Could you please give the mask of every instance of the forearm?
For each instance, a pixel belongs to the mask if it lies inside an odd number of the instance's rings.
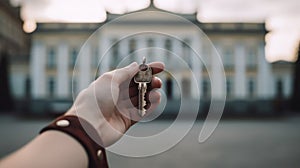
[[[33,168],[37,167],[50,168],[56,167],[73,168],[83,168],[87,167],[88,163],[88,158],[86,153],[84,149],[80,143],[72,137],[62,132],[56,131],[47,131],[42,134],[38,136],[32,141],[28,144],[19,150],[7,157],[3,159],[0,163],[0,167],[12,167],[16,168],[21,167],[29,167]]]

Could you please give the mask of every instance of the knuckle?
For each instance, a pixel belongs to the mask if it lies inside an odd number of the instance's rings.
[[[131,75],[131,71],[129,67],[125,68],[124,68],[123,72],[124,71],[123,75],[124,74],[126,78],[130,78],[132,74]]]
[[[103,74],[103,76],[102,74],[100,78],[106,80],[112,80],[112,76],[113,78],[112,72],[107,72]]]
[[[152,90],[154,91],[151,91],[153,96],[158,97],[162,96],[160,95],[162,94],[158,91],[156,90]]]
[[[161,98],[161,93],[157,91],[157,94],[158,98]]]
[[[90,96],[89,89],[83,89],[79,94],[77,99],[79,99],[79,100],[88,98]]]

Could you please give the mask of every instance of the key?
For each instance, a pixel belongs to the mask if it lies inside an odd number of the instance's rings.
[[[152,78],[152,68],[147,65],[146,64],[146,59],[144,56],[143,61],[143,62],[139,67],[139,71],[134,77],[134,82],[138,84],[138,112],[141,117],[143,117],[146,113],[146,108],[145,110],[146,102],[145,98],[147,89],[147,84],[151,82]]]

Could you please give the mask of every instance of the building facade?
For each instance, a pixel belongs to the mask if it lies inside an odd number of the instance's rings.
[[[28,35],[23,32],[22,25],[23,23],[20,17],[20,12],[19,8],[15,8],[11,6],[8,0],[2,0],[0,3],[0,94],[0,111],[8,111],[13,110],[14,102],[13,104],[13,99],[16,100],[14,105],[18,104],[18,100],[24,100],[29,94],[29,87],[28,83],[29,79],[28,65],[30,44],[30,39]]]
[[[292,80],[291,65],[285,62],[281,65],[268,63],[265,58],[265,36],[267,32],[264,23],[199,23],[194,15],[183,15],[183,17],[193,24],[188,24],[169,18],[158,12],[159,14],[140,16],[122,21],[108,23],[118,16],[110,15],[107,22],[109,26],[93,23],[89,24],[71,23],[39,23],[37,29],[32,35],[32,44],[30,58],[30,77],[32,102],[31,107],[33,111],[63,112],[71,105],[73,93],[77,93],[86,87],[98,76],[105,72],[130,63],[134,61],[141,62],[141,55],[146,56],[149,61],[161,61],[165,63],[167,72],[160,74],[164,84],[162,88],[168,101],[165,111],[170,114],[175,111],[182,98],[193,100],[200,96],[200,111],[205,113],[212,97],[220,100],[226,97],[226,104],[225,111],[239,113],[256,112],[272,112],[274,100],[279,94],[284,99],[288,99],[291,95],[291,86]],[[223,67],[219,65],[218,55],[214,50],[216,49],[223,63]],[[195,54],[201,55],[203,60],[196,60]],[[192,82],[191,69],[197,83]],[[199,32],[195,27],[200,28],[204,33]],[[102,30],[94,33],[102,25]],[[178,60],[182,60],[186,64],[181,64]],[[209,39],[203,37],[205,33]],[[143,32],[142,35],[135,32]],[[189,68],[180,67],[185,65]],[[94,36],[90,37],[93,32]],[[215,47],[211,46],[211,42]]]

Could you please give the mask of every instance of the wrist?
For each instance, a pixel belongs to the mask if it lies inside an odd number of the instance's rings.
[[[78,141],[84,148],[88,156],[89,160],[89,167],[108,167],[107,162],[105,150],[102,146],[103,146],[103,143],[97,132],[90,123],[80,117],[68,115],[64,115],[64,116],[59,117],[55,120],[49,125],[41,130],[41,134],[42,133],[49,130],[55,130],[63,132],[69,135]]]
[[[89,124],[93,126],[93,127],[97,132],[100,137],[101,137],[104,148],[105,147],[109,146],[116,142],[123,134],[115,128],[105,119],[103,115],[101,115],[102,113],[94,109],[90,109],[84,108],[87,110],[81,110],[81,107],[79,106],[73,106],[63,115],[66,116],[76,116],[81,118],[88,122]],[[125,133],[125,129],[124,127],[124,131]]]
[[[84,110],[86,111],[80,110],[80,108],[77,108],[73,106],[63,115],[66,116],[76,116],[81,118],[88,122],[89,124],[93,126],[93,127],[98,133],[100,137],[102,137],[100,129],[105,122],[103,118],[98,114],[99,113],[94,111],[96,110],[88,109]]]

